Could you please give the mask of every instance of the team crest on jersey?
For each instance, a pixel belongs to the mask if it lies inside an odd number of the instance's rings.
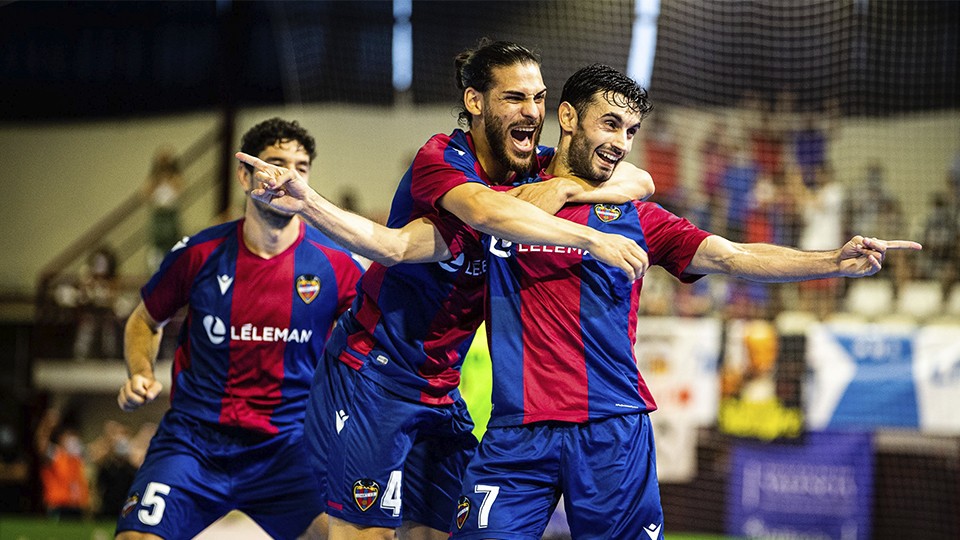
[[[319,294],[321,286],[319,278],[314,275],[299,275],[296,280],[296,288],[299,296],[306,304],[310,304]]]
[[[598,218],[603,222],[608,222],[616,220],[621,216],[621,209],[615,206],[602,204],[598,204],[593,208]]]
[[[456,517],[456,521],[458,529],[462,529],[463,526],[469,516],[470,510],[470,502],[468,498],[464,496],[461,496],[458,501],[457,512]]]
[[[369,479],[363,479],[355,482],[353,488],[354,499],[359,509],[364,512],[374,505],[380,493],[380,488],[378,483]]]
[[[139,502],[139,494],[135,493],[128,498],[122,506],[120,514],[122,518],[127,517],[137,505]]]

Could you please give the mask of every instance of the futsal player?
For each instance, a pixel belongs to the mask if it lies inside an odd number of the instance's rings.
[[[649,415],[657,406],[637,367],[633,351],[642,280],[633,281],[580,250],[525,242],[507,242],[487,235],[487,326],[493,369],[493,408],[487,431],[468,468],[452,527],[456,539],[540,539],[561,494],[573,539],[663,539],[663,518],[656,475],[654,441]],[[704,231],[655,204],[635,201],[618,204],[567,205],[556,216],[594,229],[631,237],[646,249],[650,260],[686,283],[716,272],[755,281],[778,282],[834,277],[862,277],[878,272],[887,249],[920,249],[915,242],[878,240],[856,236],[839,249],[823,252],[805,252],[775,245],[734,243]],[[541,178],[573,174],[599,185],[609,178],[616,164],[628,154],[644,117],[651,108],[645,91],[631,79],[607,66],[595,65],[579,70],[565,84],[558,113],[561,135],[556,154]]]
[[[268,190],[255,192],[269,203],[300,213],[349,248],[384,264],[373,264],[362,279],[354,307],[340,319],[327,347],[327,357],[314,382],[306,429],[317,469],[328,471],[331,538],[393,538],[397,528],[402,538],[447,538],[463,469],[476,444],[468,412],[457,390],[460,365],[480,320],[486,265],[477,230],[524,242],[535,242],[586,250],[631,280],[646,269],[646,255],[636,242],[550,216],[567,198],[557,201],[557,187],[537,184],[521,187],[522,196],[545,202],[548,212],[489,188],[515,178],[531,176],[548,164],[554,150],[537,145],[544,115],[545,88],[537,55],[512,42],[482,42],[478,48],[457,57],[457,83],[463,94],[461,117],[470,129],[434,136],[421,148],[395,194],[388,226],[401,230],[401,248],[394,250],[384,246],[394,240],[362,245],[380,229],[369,223],[357,225],[358,216],[345,215],[306,187],[294,171],[271,167],[242,155],[238,158],[259,168],[256,174]],[[633,168],[645,181],[626,198],[617,190],[570,194],[577,200],[625,200],[653,193],[648,174]],[[434,260],[446,258],[439,263],[390,265],[398,260]]]
[[[128,320],[125,333],[125,354],[129,377],[118,392],[118,406],[130,412],[154,400],[162,389],[155,377],[154,366],[164,324],[185,304],[188,310],[175,355],[170,409],[164,416],[122,508],[117,525],[117,539],[127,540],[149,538],[190,539],[230,510],[242,510],[275,539],[327,538],[325,481],[310,468],[303,436],[303,420],[311,382],[329,333],[337,317],[351,306],[361,270],[350,254],[296,216],[247,197],[243,219],[208,228],[177,243],[166,256],[159,270],[141,290],[142,300]],[[243,136],[241,150],[275,165],[297,170],[306,182],[315,154],[315,140],[297,123],[275,118],[256,125]],[[253,170],[240,163],[237,178],[248,195],[253,185]]]

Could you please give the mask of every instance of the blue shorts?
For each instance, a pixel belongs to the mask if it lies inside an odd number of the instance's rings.
[[[488,429],[474,458],[468,467],[452,528],[454,538],[519,539],[540,540],[561,494],[572,537],[579,539],[612,539],[663,540],[663,516],[656,473],[654,440],[649,417],[645,414],[629,414],[581,424],[545,422],[515,427],[493,427]]]
[[[324,511],[325,489],[308,464],[306,447],[300,433],[262,436],[237,429],[212,427],[173,410],[167,412],[150,444],[146,457],[133,482],[118,520],[117,532],[129,530],[154,534],[166,539],[192,538],[223,515],[234,509],[244,512],[275,539],[292,539],[303,533],[317,516]]]
[[[460,400],[451,405],[434,406],[408,400],[395,394],[328,354],[317,370],[306,417],[305,434],[315,471],[326,471],[329,494],[326,511],[332,516],[362,526],[397,528],[405,521],[411,521],[446,532],[455,508],[464,470],[478,443],[472,433],[473,425],[464,402]]]

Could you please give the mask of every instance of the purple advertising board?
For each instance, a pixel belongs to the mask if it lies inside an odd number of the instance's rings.
[[[871,504],[873,492],[873,454],[870,433],[832,432],[808,432],[799,441],[775,443],[740,441],[732,445],[731,474],[728,491],[727,533],[732,535],[753,538],[792,538],[808,540],[867,540],[871,538]]]

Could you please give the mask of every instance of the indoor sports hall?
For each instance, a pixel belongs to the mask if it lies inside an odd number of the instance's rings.
[[[117,407],[117,388],[125,383],[124,325],[141,300],[141,290],[167,255],[196,231],[242,217],[246,195],[236,178],[241,135],[252,125],[275,116],[298,121],[317,141],[309,183],[331,203],[385,224],[397,186],[421,144],[458,127],[454,56],[484,38],[517,42],[538,52],[547,91],[541,145],[557,145],[559,98],[566,78],[587,64],[606,63],[642,84],[653,104],[624,159],[649,172],[657,188],[650,200],[702,229],[737,242],[775,244],[813,251],[835,250],[854,236],[920,242],[922,251],[889,251],[880,271],[870,277],[766,284],[713,275],[686,285],[655,265],[643,277],[633,355],[658,407],[652,415],[665,537],[674,540],[769,539],[786,540],[959,539],[960,523],[960,2],[945,0],[543,0],[78,1],[0,0],[0,182],[0,540],[111,539],[133,478],[170,400],[178,335],[186,317],[182,311],[165,326],[155,367],[164,392],[154,401],[129,414]],[[463,365],[461,389],[482,438],[491,409],[491,360],[482,326]],[[269,536],[241,512],[230,512],[196,538],[263,539]],[[49,470],[51,454],[62,445],[76,465],[68,487]],[[542,536],[549,540],[571,539],[561,503]],[[83,494],[62,510],[50,507],[49,489]]]

